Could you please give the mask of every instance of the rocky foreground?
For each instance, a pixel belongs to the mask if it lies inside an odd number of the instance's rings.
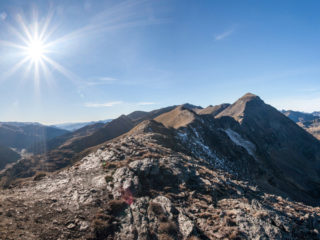
[[[72,166],[51,174],[38,175],[32,179],[24,181],[17,187],[0,191],[0,239],[142,239],[296,239],[320,239],[320,208],[308,206],[277,195],[269,194],[260,190],[250,178],[246,178],[244,174],[234,174],[237,166],[229,163],[209,148],[201,139],[191,141],[187,131],[175,131],[153,121],[145,121],[127,134],[99,146],[90,154]],[[245,146],[249,151],[251,146]],[[244,147],[238,147],[245,151]]]

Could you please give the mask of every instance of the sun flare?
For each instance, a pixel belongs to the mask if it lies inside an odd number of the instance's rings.
[[[52,76],[54,71],[58,72],[70,80],[78,79],[76,75],[71,72],[59,63],[52,59],[52,55],[58,52],[60,44],[66,43],[69,39],[68,37],[73,36],[72,34],[61,35],[55,38],[51,38],[57,28],[57,27],[51,24],[51,20],[53,16],[53,12],[50,12],[44,21],[38,22],[36,13],[31,22],[27,21],[19,14],[15,16],[16,25],[6,24],[10,34],[16,37],[14,41],[10,41],[2,40],[0,35],[0,46],[4,46],[12,48],[16,50],[14,56],[17,57],[18,62],[6,72],[2,74],[2,79],[6,79],[11,76],[25,66],[24,77],[32,73],[35,86],[37,91],[39,90],[40,82],[44,81],[51,85],[54,80]]]
[[[34,61],[38,61],[43,59],[46,51],[44,43],[40,40],[36,39],[32,39],[28,45],[27,45],[26,49],[26,53],[29,58]]]

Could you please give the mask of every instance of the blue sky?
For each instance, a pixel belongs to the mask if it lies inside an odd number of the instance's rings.
[[[23,1],[9,0],[0,2],[0,97],[1,121],[36,121],[46,123],[57,123],[75,121],[87,121],[112,118],[138,110],[150,110],[170,105],[179,104],[187,102],[205,107],[210,104],[231,103],[247,92],[252,92],[279,109],[292,109],[310,112],[320,110],[320,26],[320,1],[228,1],[191,1],[187,0],[139,1],[90,1],[84,0],[62,1]],[[40,33],[47,21],[47,27],[43,34],[43,46],[48,43],[43,54],[42,65],[38,63],[37,71],[35,61],[29,59],[15,67],[23,59],[30,54],[15,45],[29,46],[20,39],[27,37],[22,24],[33,34],[34,24],[38,23]]]

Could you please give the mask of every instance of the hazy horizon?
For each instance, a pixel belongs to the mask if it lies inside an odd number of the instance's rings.
[[[136,111],[150,111],[158,109],[164,107],[169,107],[167,106],[161,106],[157,107],[153,106],[155,107],[147,110],[137,109],[128,112],[124,112],[119,115],[114,115],[114,117],[110,117],[106,116],[105,118],[99,119],[89,119],[85,120],[69,121],[62,121],[64,120],[57,122],[43,122],[35,120],[27,121],[20,121],[14,120],[4,121],[0,121],[0,123],[3,122],[18,122],[35,123],[39,123],[45,125],[56,125],[60,124],[79,123],[92,122],[103,121],[105,120],[118,118],[120,116],[124,114],[128,114],[133,112]],[[279,111],[286,110],[299,111],[297,112],[309,113],[316,112],[318,111],[305,112],[307,111],[293,109],[277,108],[275,108]],[[213,104],[209,104],[204,106],[198,105],[197,106],[204,108],[208,107],[210,105],[217,105],[225,103],[228,103],[226,102],[221,102],[219,103]],[[191,104],[193,103],[183,102],[185,103],[173,104],[169,106],[186,104]],[[232,102],[227,102],[230,104],[231,104],[242,96],[243,95],[241,95]],[[267,101],[266,104],[269,104]]]

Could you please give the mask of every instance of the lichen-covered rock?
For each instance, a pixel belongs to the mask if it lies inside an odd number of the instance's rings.
[[[168,217],[172,217],[172,204],[171,202],[167,197],[163,196],[160,196],[156,197],[156,198],[152,200],[152,202],[158,204],[162,207],[164,214],[168,216]]]
[[[195,227],[193,222],[186,216],[182,213],[179,213],[178,218],[179,227],[182,234],[184,238],[185,239],[190,236],[190,235],[194,230]]]
[[[138,175],[148,176],[152,177],[159,174],[159,162],[158,160],[146,158],[146,159],[141,160],[137,160],[129,164],[130,169],[136,173]]]
[[[117,169],[115,173],[113,175],[113,186],[112,193],[115,198],[120,198],[122,195],[122,191],[127,190],[133,192],[138,192],[140,188],[139,183],[139,179],[137,175],[127,167],[124,167]]]

